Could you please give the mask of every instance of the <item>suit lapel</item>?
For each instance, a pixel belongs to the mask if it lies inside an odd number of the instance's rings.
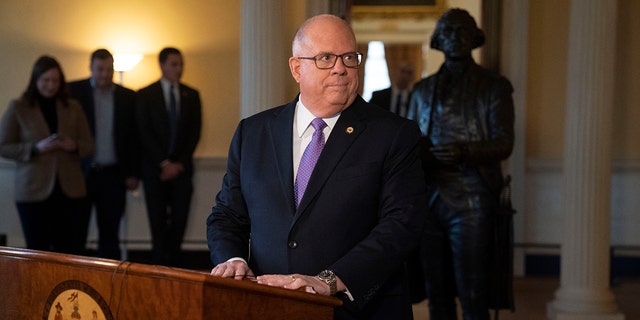
[[[158,81],[153,84],[149,91],[147,95],[149,112],[154,113],[159,116],[153,118],[160,123],[154,124],[161,130],[160,135],[161,133],[163,141],[168,141],[169,138],[168,115],[166,108],[166,104],[162,87],[161,83],[162,82]]]
[[[178,134],[177,141],[180,141],[181,137],[181,132],[188,132],[189,130],[187,127],[191,124],[193,115],[193,99],[195,99],[191,93],[183,87],[183,85],[179,83],[179,89],[180,101],[179,105],[178,128]],[[168,122],[168,111],[167,113],[167,124]]]
[[[179,97],[180,95],[179,102],[179,114],[178,120],[179,126],[183,126],[185,123],[182,118],[186,118],[190,110],[189,107],[191,106],[191,102],[190,100],[191,98],[187,90],[185,90],[181,83],[178,85],[179,91]]]
[[[93,88],[89,78],[81,83],[81,90],[77,93],[82,96],[76,98],[81,102],[92,134],[95,138],[95,112],[94,97]]]
[[[368,107],[359,95],[355,102],[348,108],[343,111],[339,118],[328,139],[315,167],[297,211],[296,217],[305,210],[312,200],[322,188],[327,180],[333,172],[335,168],[351,145],[366,128],[366,124],[364,120],[366,113],[364,108]]]
[[[292,210],[296,210],[293,195],[293,165],[292,161],[293,157],[292,145],[293,137],[293,118],[297,99],[287,105],[278,112],[273,115],[274,119],[269,122],[268,133],[270,134],[271,142],[278,172],[276,177],[279,177],[282,190]]]
[[[163,119],[167,121],[168,121],[168,116],[166,108],[167,103],[165,101],[163,89],[160,81],[158,81],[154,86],[153,92],[154,91],[155,92],[152,97],[153,100],[152,105],[156,105],[160,107],[159,110],[160,113],[163,114]]]

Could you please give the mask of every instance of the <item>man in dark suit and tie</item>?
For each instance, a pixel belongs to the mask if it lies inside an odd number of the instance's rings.
[[[415,123],[370,105],[357,94],[358,82],[357,69],[361,62],[361,54],[356,52],[356,39],[348,23],[337,16],[319,15],[309,19],[300,27],[293,41],[293,55],[289,60],[290,70],[300,89],[300,94],[290,103],[261,112],[240,122],[231,143],[226,174],[207,223],[208,242],[213,263],[212,275],[239,279],[256,276],[257,283],[293,289],[306,288],[323,295],[335,295],[345,303],[335,310],[335,319],[412,319],[404,261],[420,240],[426,209],[426,192],[420,158],[420,131]]]
[[[414,67],[407,61],[401,61],[392,71],[391,77],[392,85],[391,87],[381,90],[373,92],[369,102],[375,104],[384,108],[405,118],[407,114],[407,107],[411,98],[411,86],[414,80]]]
[[[80,102],[86,115],[95,145],[95,151],[93,155],[84,159],[83,167],[87,183],[87,196],[82,217],[78,221],[77,233],[85,242],[92,208],[95,205],[98,231],[98,257],[121,260],[119,237],[120,223],[125,210],[126,190],[135,190],[138,186],[139,164],[137,156],[138,152],[135,116],[135,95],[134,91],[113,83],[113,55],[107,49],[99,49],[92,52],[90,64],[91,78],[68,83],[70,94]]]
[[[192,180],[193,172],[193,154],[200,138],[201,120],[201,101],[198,91],[180,82],[184,66],[182,55],[178,49],[169,47],[160,51],[159,60],[162,76],[160,80],[138,91],[137,96],[137,117],[141,150],[142,177],[146,203],[152,236],[152,255],[153,263],[172,266],[179,265],[181,246],[187,222],[193,188]]]

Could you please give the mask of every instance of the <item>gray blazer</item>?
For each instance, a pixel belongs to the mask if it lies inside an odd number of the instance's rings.
[[[19,202],[29,202],[45,200],[51,193],[57,178],[63,192],[70,198],[79,198],[86,195],[85,181],[81,168],[81,159],[93,152],[93,143],[86,118],[82,109],[78,102],[71,99],[66,107],[61,101],[57,101],[58,127],[58,133],[67,135],[75,140],[78,149],[74,152],[57,151],[49,153],[33,155],[31,150],[38,141],[52,135],[40,108],[36,105],[29,105],[21,99],[11,101],[0,123],[0,156],[16,161],[15,188],[15,200]]]

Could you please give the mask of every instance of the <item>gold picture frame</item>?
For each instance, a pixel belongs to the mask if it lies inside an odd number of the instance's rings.
[[[351,8],[351,17],[355,19],[376,18],[386,19],[403,18],[418,18],[418,19],[431,17],[436,18],[442,15],[445,10],[445,0],[417,1],[388,0],[368,1],[355,1]],[[424,5],[414,3],[433,3]]]

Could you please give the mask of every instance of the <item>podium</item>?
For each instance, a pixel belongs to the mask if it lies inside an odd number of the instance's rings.
[[[226,319],[333,319],[333,309],[342,303],[340,299],[305,292],[265,286],[249,280],[236,280],[211,276],[204,272],[96,258],[14,248],[0,247],[0,319]]]

